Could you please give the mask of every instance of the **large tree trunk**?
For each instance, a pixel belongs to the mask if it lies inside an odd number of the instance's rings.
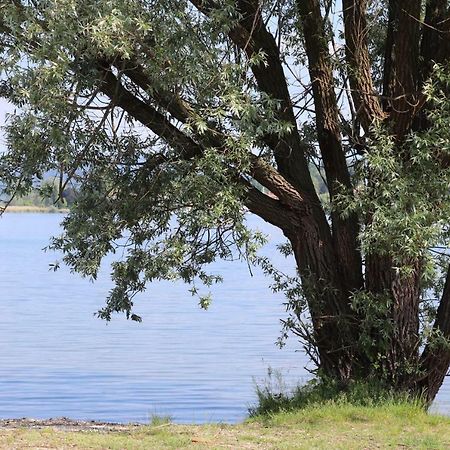
[[[395,269],[392,259],[386,256],[368,255],[366,261],[366,290],[377,297],[380,302],[387,302],[388,306],[386,310],[385,323],[385,329],[378,329],[373,331],[375,340],[380,343],[385,343],[386,347],[380,346],[379,351],[383,357],[381,365],[385,373],[391,380],[393,386],[402,389],[410,387],[414,382],[414,376],[409,375],[406,369],[416,367],[418,362],[420,341],[419,336],[419,320],[420,282],[422,275],[421,263],[417,261],[405,261],[404,266],[409,265],[411,270],[408,274],[403,274]]]
[[[436,396],[447,374],[450,364],[450,268],[449,268],[441,301],[438,308],[437,315],[433,330],[437,338],[435,342],[429,343],[425,348],[421,356],[420,362],[423,375],[416,386],[416,392],[425,396],[426,402],[430,405]]]
[[[330,249],[330,241],[315,240],[315,243],[305,239],[304,233],[312,233],[317,234],[317,230],[307,228],[295,236],[291,237],[291,241],[302,282],[304,292],[307,299],[314,330],[314,344],[317,349],[320,363],[318,368],[323,374],[340,382],[346,383],[354,377],[354,368],[356,361],[352,343],[356,337],[351,322],[352,313],[348,300],[338,282],[337,273],[337,261]]]

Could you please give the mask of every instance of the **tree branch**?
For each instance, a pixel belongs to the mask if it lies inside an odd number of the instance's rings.
[[[189,108],[180,97],[175,94],[156,89],[152,85],[152,81],[145,72],[142,66],[136,62],[131,60],[115,59],[112,63],[119,71],[124,73],[130,80],[146,92],[151,88],[151,96],[155,101],[159,105],[165,109],[176,119],[181,122],[186,123],[190,119],[192,111]]]
[[[163,139],[170,145],[178,150],[177,159],[191,159],[203,154],[204,148],[182,132],[151,106],[138,99],[126,89],[122,85],[115,75],[108,69],[103,69],[103,81],[100,86],[100,90],[110,98],[113,103],[124,110]],[[249,188],[249,196],[245,201],[250,210],[269,222],[275,224],[284,230],[291,227],[289,222],[285,223],[280,214],[285,218],[289,215],[294,216],[293,211],[306,213],[308,209],[305,205],[302,198],[295,188],[288,183],[276,170],[257,156],[252,155],[252,176],[278,196],[279,200],[273,199],[263,194],[259,195],[253,187]],[[151,171],[168,159],[162,156],[157,156],[149,159],[142,168]],[[244,177],[239,177],[239,181],[249,186]],[[140,81],[144,82],[143,73]],[[219,145],[220,141],[216,140],[215,144]]]
[[[308,192],[309,196],[315,194],[314,186],[308,168],[306,157],[309,149],[301,140],[297,129],[297,125],[277,43],[272,34],[267,30],[262,17],[258,0],[237,0],[237,11],[242,17],[238,25],[229,31],[229,39],[250,58],[257,54],[261,53],[265,55],[264,63],[252,65],[251,69],[260,90],[271,97],[280,101],[281,105],[277,119],[292,124],[293,130],[282,139],[275,135],[269,135],[265,137],[266,144],[273,150],[278,168],[288,181],[298,188],[300,192]],[[191,0],[198,10],[208,16],[213,9],[220,9],[220,6],[213,1],[203,0]]]
[[[435,63],[441,63],[450,58],[450,15],[447,0],[427,0],[425,19],[423,26],[423,34],[420,52],[422,62],[421,71],[421,83],[425,82],[429,76]]]
[[[361,122],[363,128],[367,134],[372,124],[383,120],[385,115],[374,87],[371,72],[371,64],[368,50],[367,37],[368,29],[366,15],[368,0],[343,0],[343,8],[345,32],[346,50],[346,60],[353,100],[357,109],[356,113]]]
[[[248,186],[245,204],[251,212],[257,215],[267,222],[279,228],[285,232],[290,233],[294,232],[295,228],[298,221],[298,217],[295,212],[281,205],[280,201],[269,197],[248,183]]]
[[[342,186],[351,191],[352,185],[345,155],[342,145],[339,118],[339,111],[335,92],[335,88],[327,38],[321,13],[319,0],[298,0],[297,4],[302,22],[306,53],[308,58],[309,73],[311,78],[315,107],[317,132],[320,150],[322,155],[332,205],[337,194],[342,191]],[[343,269],[342,273],[348,290],[356,290],[362,288],[363,280],[361,266],[361,257],[357,249],[359,228],[356,214],[343,220],[337,210],[331,212],[333,231],[333,242]]]
[[[272,192],[279,199],[282,204],[287,205],[292,209],[300,209],[304,214],[307,209],[305,205],[310,205],[317,200],[306,193],[300,194],[298,190],[275,169],[261,158],[251,154],[251,166],[250,175],[257,181]],[[151,97],[156,103],[166,109],[173,116],[181,122],[186,123],[190,118],[191,113],[180,98],[151,88]],[[123,73],[144,90],[148,92],[151,82],[141,67],[134,63],[124,62],[117,65],[124,71]],[[209,127],[205,132],[203,136],[197,138],[197,141],[205,146],[211,146],[219,150],[227,151],[222,147],[227,137],[219,131]]]
[[[385,103],[385,109],[389,114],[393,133],[398,140],[402,139],[410,127],[417,108],[420,103],[418,88],[419,58],[419,45],[421,0],[409,0],[405,2],[401,0],[389,0],[389,19],[386,46],[385,66],[383,83],[384,87],[384,96],[391,99]]]
[[[115,75],[107,68],[102,68],[102,79],[99,89],[110,98],[113,103],[121,108],[165,141],[174,148],[178,150],[180,158],[187,159],[201,155],[203,150],[200,145],[173,125],[160,113],[154,108],[136,97],[126,89],[123,86]]]
[[[351,182],[342,146],[337,102],[328,46],[328,40],[324,29],[319,0],[299,0],[297,3],[302,21],[309,72],[312,84],[315,107],[317,131],[319,144],[323,159],[331,198],[336,194],[337,182],[351,188]]]

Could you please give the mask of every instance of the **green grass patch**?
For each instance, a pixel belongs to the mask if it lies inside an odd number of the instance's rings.
[[[150,425],[118,431],[89,430],[72,432],[49,428],[43,429],[0,429],[0,449],[20,448],[95,449],[221,449],[225,448],[242,449],[362,449],[388,448],[417,449],[450,449],[450,418],[426,413],[420,405],[398,402],[375,406],[360,406],[342,402],[329,401],[322,404],[311,404],[300,410],[293,410],[254,417],[241,424],[235,425],[216,424],[198,425],[175,425],[166,420],[156,420]]]
[[[425,409],[425,404],[421,398],[413,397],[405,392],[396,392],[388,389],[377,381],[367,382],[354,382],[344,386],[338,384],[332,381],[314,379],[304,385],[300,385],[288,390],[280,373],[269,368],[267,377],[262,385],[256,385],[257,403],[249,409],[250,417],[270,415],[278,412],[295,411],[311,406],[320,405],[320,407],[329,402],[342,405],[366,406],[370,407],[403,404],[410,406],[416,406],[420,409]]]

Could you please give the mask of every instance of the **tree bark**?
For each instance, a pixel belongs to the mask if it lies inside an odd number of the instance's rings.
[[[354,313],[351,309],[348,296],[342,286],[335,269],[339,263],[333,251],[331,238],[325,241],[320,238],[321,232],[312,218],[304,217],[297,221],[298,228],[294,234],[287,233],[293,248],[298,270],[302,280],[302,286],[306,296],[314,330],[313,338],[319,357],[320,363],[318,368],[322,374],[332,378],[341,383],[346,384],[353,378],[357,376],[357,372],[361,370],[361,363],[357,355]]]
[[[398,141],[402,140],[412,124],[416,109],[420,103],[418,90],[419,58],[420,26],[421,0],[410,0],[406,2],[399,0],[389,0],[389,22],[385,61],[384,84],[384,94],[386,101],[385,108],[388,113],[392,132]]]
[[[420,365],[423,375],[416,386],[416,392],[420,394],[424,394],[428,405],[434,400],[447,374],[450,364],[450,267],[449,267],[444,288],[442,297],[438,307],[436,319],[433,328],[433,338],[426,346],[420,358]]]
[[[319,0],[303,0],[297,2],[301,17],[304,33],[309,72],[312,85],[316,116],[316,126],[319,146],[324,165],[332,208],[331,215],[333,244],[339,263],[337,268],[343,281],[343,288],[346,295],[362,288],[363,284],[363,279],[361,267],[361,256],[358,250],[357,243],[359,230],[358,221],[355,213],[344,219],[335,204],[336,196],[344,190],[351,193],[352,185],[343,148],[339,120],[339,113],[327,39],[320,8]]]
[[[371,71],[371,62],[369,56],[367,37],[369,31],[366,16],[368,0],[343,0],[343,9],[345,33],[346,53],[347,68],[352,94],[356,109],[356,114],[360,121],[365,132],[369,133],[372,125],[383,121],[386,115],[379,100],[379,96],[374,87]]]

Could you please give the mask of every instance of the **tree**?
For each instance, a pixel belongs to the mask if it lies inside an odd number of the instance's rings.
[[[442,383],[450,362],[450,273],[445,249],[449,243],[450,104],[449,99],[450,16],[448,0],[341,0],[272,0],[98,0],[90,2],[75,0],[9,0],[0,4],[2,95],[19,108],[7,125],[8,152],[1,157],[0,176],[9,195],[25,192],[50,169],[60,172],[61,189],[73,182],[79,189],[76,203],[64,223],[65,233],[52,244],[65,253],[65,262],[76,271],[95,278],[102,256],[124,246],[124,259],[113,264],[114,287],[100,316],[109,319],[117,311],[139,321],[132,309],[134,295],[155,279],[183,279],[206,305],[199,282],[208,286],[221,279],[206,269],[215,258],[240,258],[259,265],[275,278],[276,288],[286,290],[289,315],[284,328],[300,337],[317,364],[319,377],[330,377],[344,386],[353,380],[377,378],[394,390],[425,393],[431,403]],[[263,237],[244,226],[247,211],[281,229],[289,242],[282,250],[294,254],[300,280],[285,277],[256,253]],[[323,174],[329,194],[318,196],[311,172]]]

